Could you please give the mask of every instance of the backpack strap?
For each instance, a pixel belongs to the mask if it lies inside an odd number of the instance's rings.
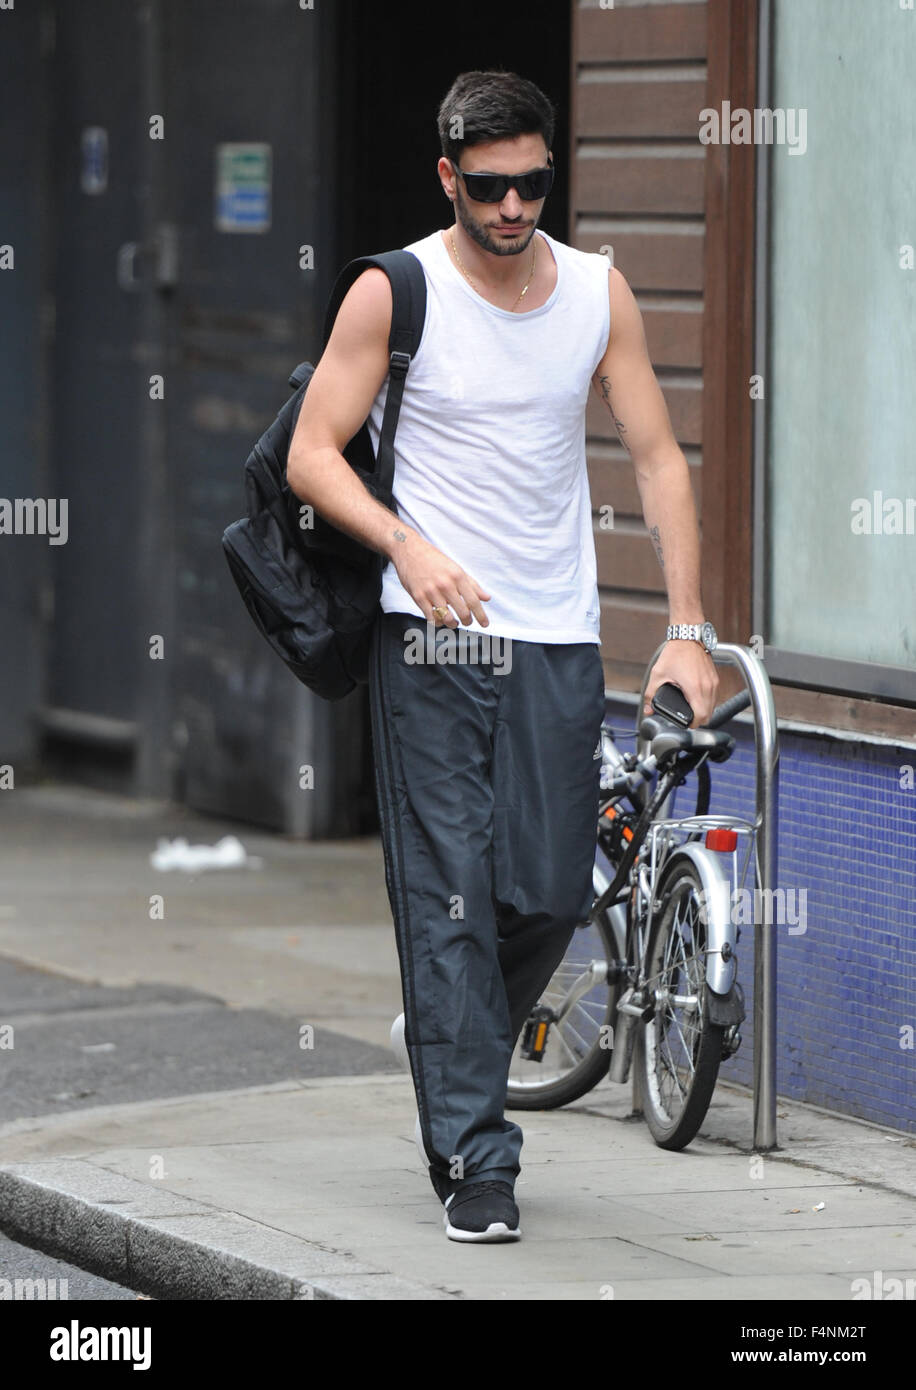
[[[302,362],[293,370],[288,379],[289,386],[294,389],[298,389],[310,376],[313,369],[309,362]]]
[[[400,249],[352,260],[339,274],[331,295],[324,326],[324,345],[328,342],[341,303],[352,285],[363,271],[372,266],[382,269],[390,280],[392,292],[392,318],[389,339],[389,367],[388,388],[377,454],[377,472],[380,483],[389,494],[394,486],[394,439],[403,395],[404,383],[411,360],[419,346],[425,322],[427,289],[425,273],[421,263],[413,253]]]

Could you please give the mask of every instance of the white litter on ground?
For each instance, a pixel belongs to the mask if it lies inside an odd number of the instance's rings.
[[[258,869],[262,867],[263,859],[249,855],[237,837],[228,834],[214,845],[189,845],[186,839],[178,838],[172,841],[159,839],[156,850],[150,854],[150,862],[153,868],[161,871],[182,870],[189,872],[243,867]]]

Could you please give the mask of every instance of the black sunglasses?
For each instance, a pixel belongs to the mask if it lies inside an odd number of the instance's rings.
[[[511,187],[515,187],[522,201],[535,201],[544,198],[553,186],[554,170],[552,161],[548,156],[548,166],[517,175],[507,175],[491,173],[474,173],[462,171],[454,161],[449,161],[456,172],[463,180],[469,197],[475,201],[490,203],[502,202]]]

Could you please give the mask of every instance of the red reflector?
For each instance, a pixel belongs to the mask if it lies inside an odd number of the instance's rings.
[[[712,850],[720,852],[732,852],[736,849],[738,837],[737,832],[731,829],[719,827],[707,830],[705,841],[706,846]]]

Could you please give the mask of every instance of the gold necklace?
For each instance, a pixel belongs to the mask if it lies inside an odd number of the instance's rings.
[[[527,281],[508,312],[513,312],[516,306],[527,292],[533,277],[536,265],[537,244],[535,238],[531,270]],[[473,285],[473,279],[464,267],[457,249],[454,236],[454,229],[450,229],[450,235],[452,247],[459,267],[467,280]]]

